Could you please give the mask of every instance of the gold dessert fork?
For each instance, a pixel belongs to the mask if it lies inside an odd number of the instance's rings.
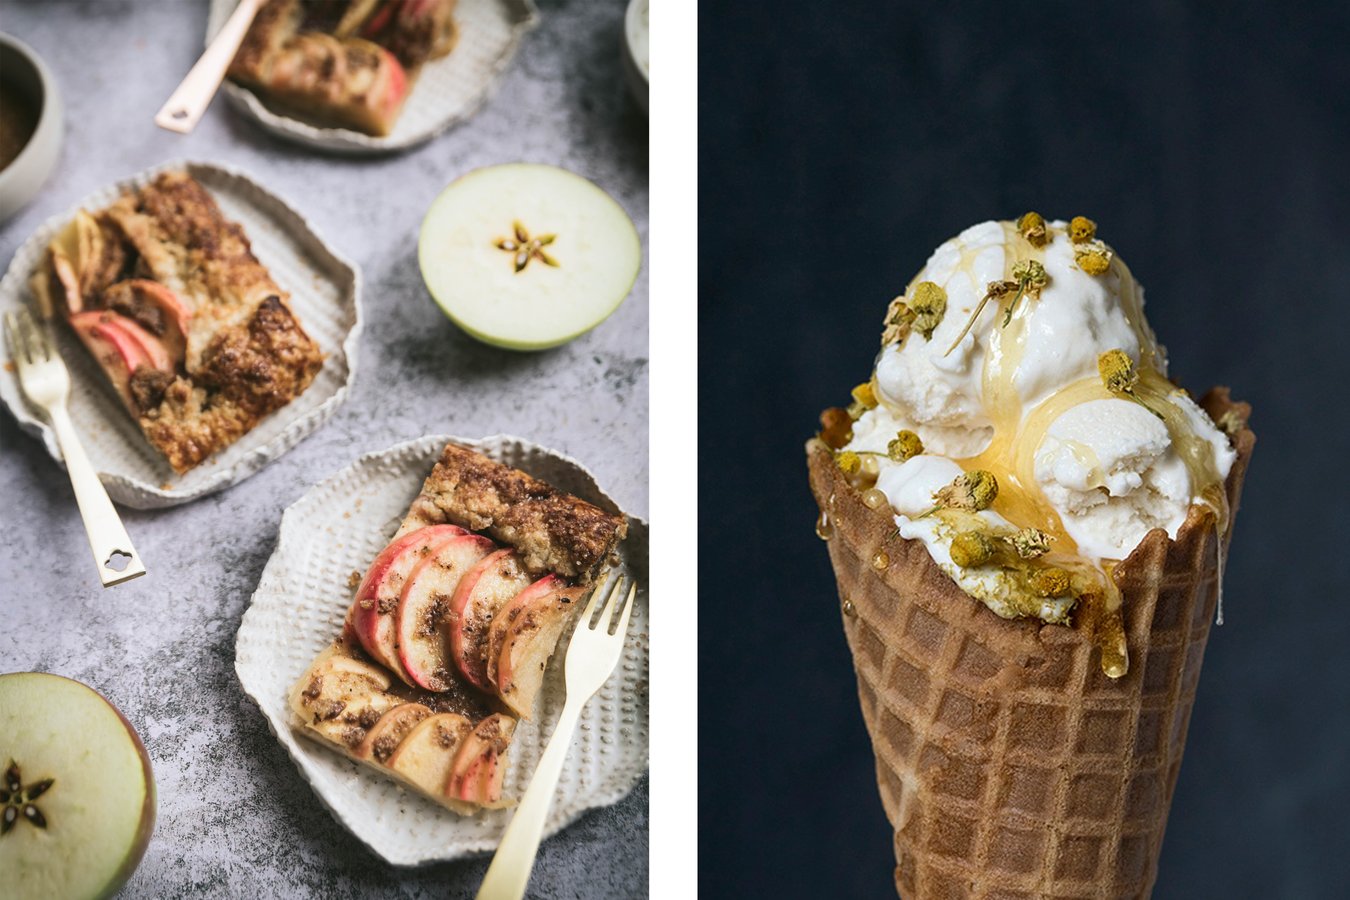
[[[5,333],[23,391],[34,405],[45,411],[52,425],[72,484],[102,585],[112,586],[144,574],[146,570],[105,490],[79,441],[66,407],[70,384],[69,374],[45,326],[38,325],[26,310],[5,315]]]
[[[555,791],[579,716],[586,702],[604,684],[619,660],[637,588],[636,583],[617,573],[595,589],[567,649],[565,663],[566,699],[556,727],[513,818],[507,828],[477,894],[477,900],[520,900],[524,894],[541,839],[545,818]],[[602,595],[607,597],[597,623],[591,621]],[[611,634],[611,623],[615,618],[617,622]]]

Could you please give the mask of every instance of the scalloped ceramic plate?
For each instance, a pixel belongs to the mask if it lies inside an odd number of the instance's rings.
[[[147,441],[90,356],[66,327],[54,328],[58,348],[71,372],[70,414],[82,442],[110,496],[119,503],[141,509],[177,505],[233,485],[263,468],[326,422],[343,402],[355,375],[357,343],[361,329],[359,268],[325,244],[301,215],[242,171],[215,164],[178,161],[158,166],[90,194],[71,210],[47,220],[17,251],[0,285],[0,314],[34,305],[28,283],[54,233],[72,218],[79,208],[96,209],[113,202],[124,190],[149,183],[161,170],[186,169],[210,191],[226,217],[242,225],[255,253],[282,289],[290,293],[290,303],[305,330],[326,354],[323,368],[303,395],[271,415],[235,443],[180,477]],[[0,340],[0,397],[24,429],[42,439],[53,459],[61,460],[54,433],[45,417],[26,401],[9,358],[9,349]]]
[[[417,865],[488,852],[496,848],[512,811],[495,809],[464,818],[303,735],[287,701],[287,693],[318,653],[339,635],[352,593],[350,574],[363,571],[396,529],[448,441],[465,444],[613,512],[621,512],[579,462],[521,439],[499,435],[475,441],[446,436],[428,436],[362,457],[341,472],[314,486],[283,514],[278,543],[242,621],[236,643],[236,670],[246,692],[254,699],[305,778],[337,820],[385,860],[395,865]],[[630,533],[619,549],[624,563],[639,585],[624,653],[613,675],[585,707],[544,830],[551,836],[591,808],[613,804],[628,794],[648,765],[648,666],[647,523],[629,516]],[[537,724],[521,721],[509,753],[504,796],[521,797],[566,699],[562,674],[567,633],[551,661],[537,703]]]
[[[326,150],[369,155],[400,151],[420,144],[473,116],[492,94],[498,79],[514,56],[524,35],[538,25],[539,14],[533,0],[459,0],[454,15],[460,38],[451,53],[424,65],[391,134],[379,138],[348,129],[316,126],[271,110],[254,92],[226,80],[221,89],[242,111],[271,131],[293,141]],[[207,31],[208,43],[238,4],[238,0],[211,0]]]

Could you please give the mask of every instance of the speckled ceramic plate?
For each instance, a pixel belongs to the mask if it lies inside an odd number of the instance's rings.
[[[621,511],[577,461],[518,438],[501,435],[474,441],[446,436],[428,436],[367,456],[311,489],[284,513],[277,546],[241,623],[236,645],[236,670],[243,685],[318,796],[342,824],[388,862],[407,866],[442,861],[495,850],[512,811],[495,809],[464,818],[303,735],[286,699],[289,690],[318,653],[339,635],[352,594],[351,573],[362,572],[392,536],[448,441],[456,440],[615,513]],[[584,709],[545,827],[545,836],[556,833],[588,809],[613,804],[628,794],[648,765],[648,673],[647,522],[629,516],[629,536],[619,547],[623,562],[640,586],[623,655],[613,675]],[[521,721],[509,752],[504,796],[520,798],[564,704],[563,652],[554,654],[537,702],[537,724]]]
[[[326,355],[322,370],[302,395],[267,418],[240,440],[187,473],[178,476],[143,435],[92,358],[64,326],[54,329],[58,346],[71,374],[70,413],[82,442],[112,499],[137,509],[177,505],[235,484],[282,455],[328,420],[343,401],[355,375],[357,342],[361,328],[359,305],[360,275],[357,267],[326,245],[301,215],[242,171],[215,164],[177,161],[159,166],[94,192],[75,207],[46,221],[17,251],[0,285],[0,314],[35,304],[28,283],[55,232],[69,222],[80,208],[94,210],[110,204],[126,189],[144,186],[163,170],[186,169],[212,194],[226,217],[244,227],[254,253],[285,292],[303,327]],[[0,340],[0,397],[25,430],[41,438],[54,459],[61,459],[54,432],[46,420],[24,397],[4,343]]]
[[[379,138],[348,129],[317,126],[273,111],[254,92],[226,80],[221,90],[248,115],[284,138],[321,149],[356,154],[377,154],[403,150],[424,142],[472,116],[490,96],[499,77],[513,58],[523,36],[538,24],[539,16],[534,0],[459,0],[453,16],[460,33],[456,46],[449,54],[423,66],[391,134]],[[211,0],[207,32],[208,43],[238,4],[238,0]]]

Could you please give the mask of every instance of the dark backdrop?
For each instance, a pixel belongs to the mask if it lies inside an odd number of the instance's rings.
[[[890,832],[880,804],[826,551],[815,536],[802,447],[823,407],[847,403],[847,390],[869,373],[885,307],[939,243],[971,224],[1036,209],[1050,216],[1090,215],[1147,288],[1149,318],[1173,355],[1173,376],[1196,391],[1221,382],[1252,403],[1258,444],[1236,529],[1226,595],[1227,624],[1212,632],[1155,897],[1350,897],[1350,532],[1347,528],[1347,395],[1350,379],[1350,17],[1344,4],[1189,5],[1175,2],[1024,4],[746,1],[702,3],[700,26],[700,882],[706,897],[880,897],[892,892]]]

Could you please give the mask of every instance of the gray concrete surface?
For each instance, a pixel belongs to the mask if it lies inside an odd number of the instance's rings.
[[[35,46],[56,73],[68,103],[68,137],[54,178],[27,211],[0,228],[0,259],[4,264],[36,225],[107,182],[175,156],[217,160],[247,168],[304,212],[335,245],[364,268],[366,327],[356,388],[333,421],[263,472],[224,493],[160,513],[125,511],[124,519],[152,574],[107,592],[98,587],[69,484],[62,469],[7,415],[0,415],[0,521],[6,538],[0,560],[0,671],[45,670],[84,680],[109,696],[139,728],[163,783],[155,838],[125,897],[469,897],[487,865],[476,859],[415,870],[389,868],[335,822],[300,777],[233,675],[233,645],[238,623],[275,541],[281,511],[314,484],[363,453],[426,433],[516,433],[581,458],[628,510],[647,514],[648,309],[646,271],[621,309],[593,333],[555,351],[522,356],[477,345],[443,318],[425,292],[415,262],[417,226],[433,195],[457,175],[480,165],[519,160],[556,163],[580,172],[609,190],[634,217],[645,242],[647,230],[647,122],[624,93],[620,63],[622,0],[542,1],[543,25],[528,37],[495,96],[475,119],[421,148],[389,159],[355,160],[322,156],[274,139],[221,100],[186,139],[154,128],[151,117],[199,53],[206,16],[206,0],[65,2],[2,0],[0,28]],[[648,795],[646,780],[621,804],[591,813],[543,846],[530,893],[539,897],[637,897],[647,893]]]

